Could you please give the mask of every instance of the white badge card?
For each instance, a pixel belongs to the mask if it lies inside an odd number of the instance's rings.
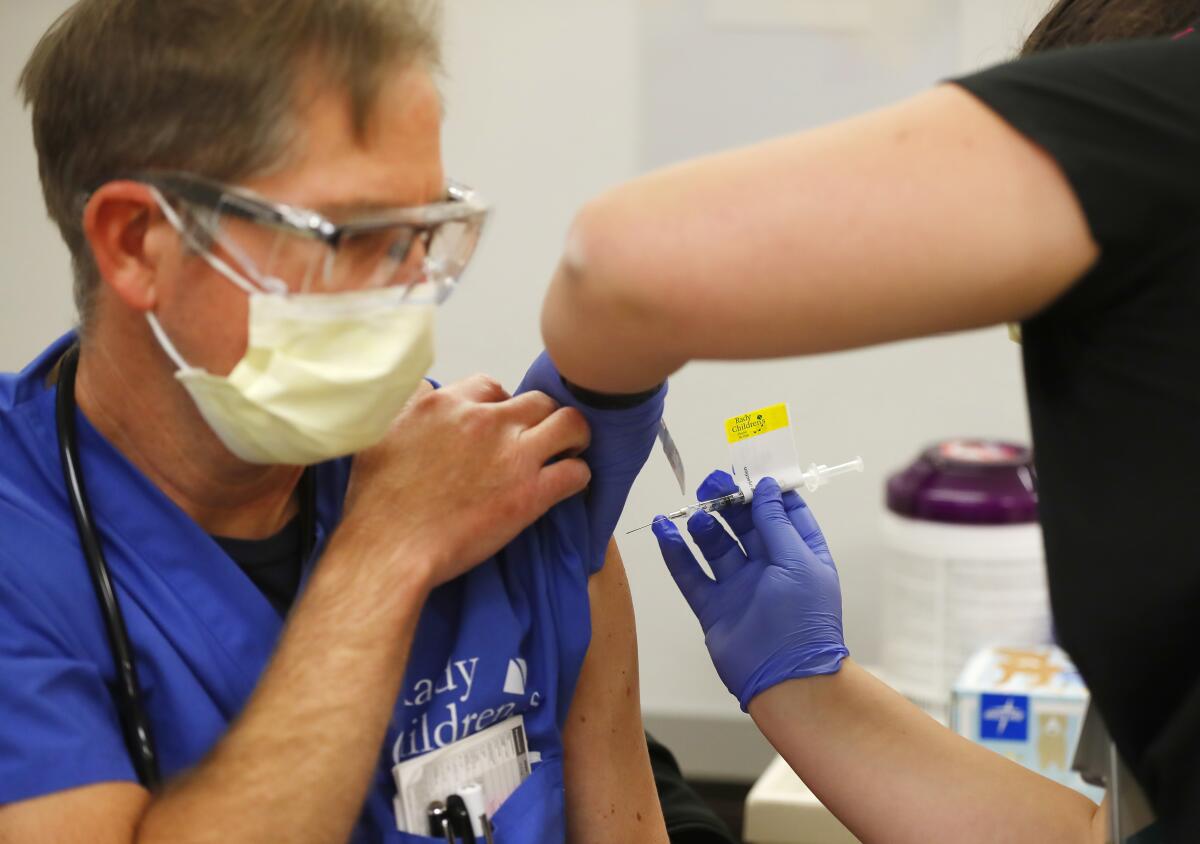
[[[428,833],[427,809],[435,801],[445,802],[447,796],[457,793],[468,783],[477,783],[482,787],[484,804],[490,817],[531,773],[531,759],[522,715],[516,715],[502,722],[440,749],[396,765],[392,770],[398,796],[393,800],[398,831],[421,835]]]
[[[790,420],[789,408],[786,402],[737,415],[725,420],[725,432],[729,448],[734,477],[739,486],[751,490],[759,480],[767,476],[781,479],[794,475],[798,469],[799,461]]]

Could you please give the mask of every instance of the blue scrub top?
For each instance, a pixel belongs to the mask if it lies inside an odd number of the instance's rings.
[[[528,373],[520,390],[539,389],[583,411],[594,431],[586,457],[594,474],[589,492],[562,503],[483,565],[434,591],[422,612],[401,693],[354,841],[431,841],[394,830],[392,765],[464,737],[518,713],[524,717],[531,750],[542,756],[531,776],[494,816],[498,842],[562,842],[565,836],[561,733],[591,634],[587,579],[598,570],[630,485],[652,448],[666,392],[631,410],[600,411],[583,406],[568,393],[545,354]],[[75,337],[68,333],[19,374],[0,376],[0,732],[0,804],[103,781],[137,781],[124,745],[113,697],[115,668],[65,492],[57,445],[53,387],[46,387],[47,374]],[[260,591],[216,543],[99,434],[81,413],[77,415],[82,472],[131,639],[165,778],[198,764],[242,709],[272,654],[284,623]],[[316,467],[318,542],[307,576],[339,520],[351,463],[347,458]],[[524,660],[525,688],[506,687],[509,664]]]

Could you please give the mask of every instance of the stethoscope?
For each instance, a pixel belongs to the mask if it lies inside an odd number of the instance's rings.
[[[157,788],[161,781],[157,751],[138,676],[133,650],[124,619],[99,539],[83,480],[77,441],[75,387],[79,346],[74,344],[61,358],[57,377],[56,422],[59,450],[67,492],[81,546],[104,620],[108,639],[115,663],[117,681],[114,696],[125,742],[139,781],[149,790]],[[306,470],[301,479],[301,525],[305,543],[302,551],[305,560],[311,555],[316,539],[315,489],[310,471]]]

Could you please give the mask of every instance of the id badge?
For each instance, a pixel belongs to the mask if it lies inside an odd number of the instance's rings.
[[[414,834],[427,834],[427,810],[431,803],[446,800],[447,796],[461,791],[466,784],[477,783],[482,787],[484,804],[488,815],[493,815],[510,795],[529,777],[534,754],[529,751],[523,716],[518,714],[488,728],[435,751],[395,765],[392,770],[397,793],[393,803],[398,831]]]

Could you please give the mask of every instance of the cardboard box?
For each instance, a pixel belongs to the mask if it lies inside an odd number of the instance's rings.
[[[960,735],[997,752],[1040,774],[1078,791],[1098,803],[1103,797],[1103,790],[1086,784],[1071,768],[1089,701],[1089,693],[1074,665],[1060,648],[1047,646],[1042,648],[990,647],[979,652],[970,659],[955,685],[952,700],[952,726]]]

